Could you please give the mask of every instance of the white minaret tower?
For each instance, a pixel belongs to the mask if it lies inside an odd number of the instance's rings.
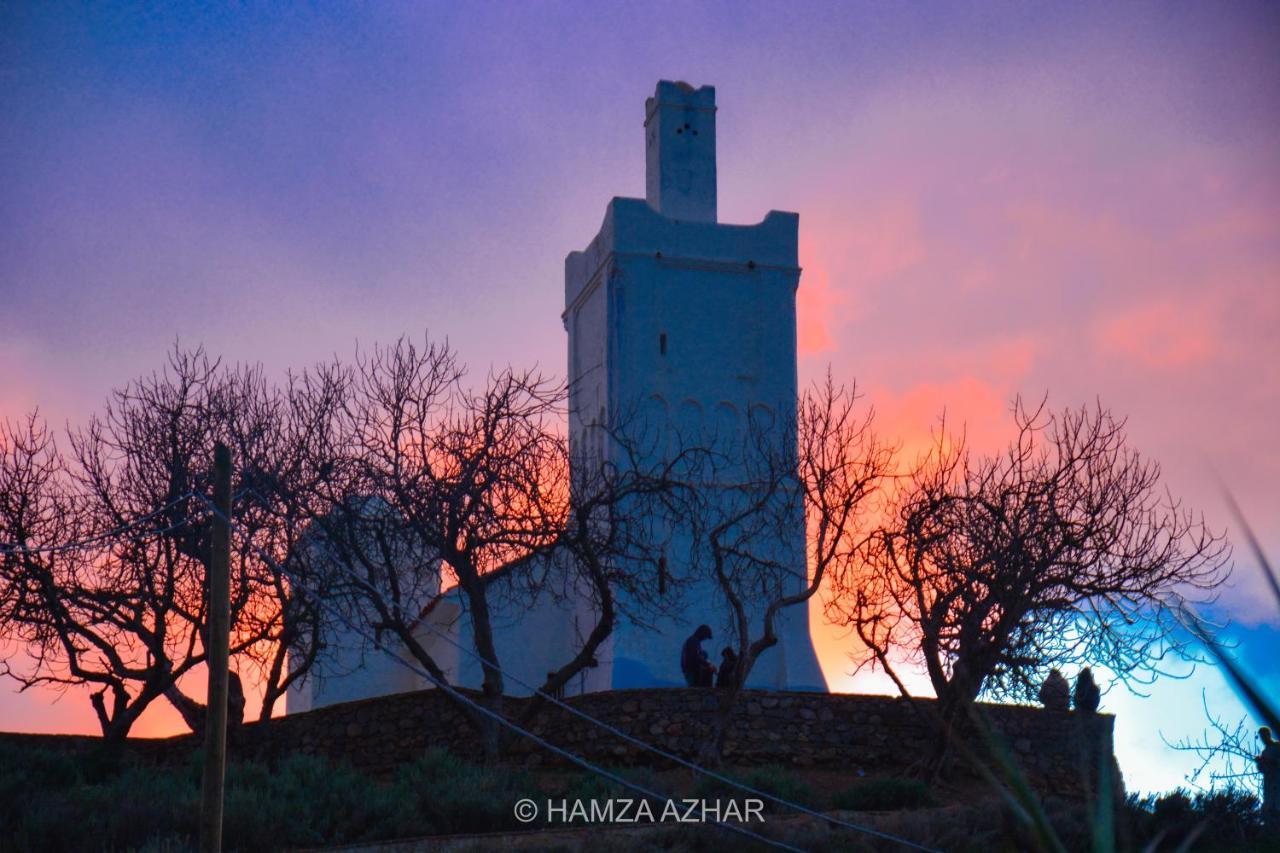
[[[576,455],[588,450],[598,460],[611,452],[593,423],[612,422],[639,410],[645,421],[684,435],[742,433],[749,416],[776,417],[778,429],[792,429],[797,397],[795,294],[800,275],[797,256],[798,215],[773,211],[755,226],[717,223],[715,88],[662,81],[646,104],[646,199],[615,198],[608,204],[602,228],[586,250],[567,256],[564,322],[568,332],[571,391],[570,434]],[[647,630],[620,618],[610,645],[586,679],[585,690],[683,684],[679,663],[680,645],[699,623],[710,624],[717,636],[708,650],[716,660],[727,629],[727,611],[716,610],[716,589],[706,582],[686,587],[670,618]],[[780,643],[759,658],[749,685],[791,689],[826,689],[809,634],[808,612],[803,606],[788,608],[779,627]],[[803,513],[798,511],[793,536],[776,543],[776,557],[795,567],[797,588],[806,569]],[[677,573],[691,562],[688,540],[675,535],[664,570]]]

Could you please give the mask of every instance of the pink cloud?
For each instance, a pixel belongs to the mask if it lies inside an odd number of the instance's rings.
[[[1129,359],[1158,370],[1185,367],[1211,360],[1217,351],[1216,319],[1208,305],[1196,305],[1185,302],[1166,301],[1161,303],[1139,306],[1099,320],[1094,326],[1094,341],[1101,353]]]
[[[803,271],[800,287],[797,291],[797,339],[799,353],[806,355],[831,351],[836,349],[828,323],[848,298],[848,292],[831,287],[830,276],[822,262],[815,257],[811,244],[802,239],[800,248]]]
[[[833,216],[820,216],[802,228],[800,254],[804,271],[797,295],[799,345],[801,356],[834,350],[833,331],[854,317],[863,294],[885,284],[924,259],[925,244],[920,233],[919,214],[912,200],[904,196],[892,196]]]

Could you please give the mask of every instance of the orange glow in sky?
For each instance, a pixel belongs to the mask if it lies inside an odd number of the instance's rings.
[[[716,84],[721,220],[758,223],[769,208],[799,211],[803,273],[797,297],[801,380],[856,380],[884,436],[914,457],[942,415],[979,450],[996,448],[1011,435],[1010,403],[1017,394],[1061,408],[1099,400],[1127,419],[1132,445],[1162,463],[1165,483],[1221,529],[1229,520],[1216,483],[1226,479],[1272,553],[1280,552],[1280,147],[1280,23],[1274,4],[1150,6],[1100,3],[1030,6],[837,4],[828,8],[704,3],[671,15],[619,4],[606,16],[568,7],[340,7],[210,11],[169,6],[148,16],[70,7],[16,6],[0,12],[5,75],[0,244],[0,416],[18,417],[37,406],[53,425],[83,423],[114,386],[159,367],[176,338],[236,361],[261,362],[270,376],[426,329],[456,346],[476,377],[505,363],[564,370],[563,259],[595,235],[610,196],[644,196],[642,106],[658,78]],[[1278,683],[1276,618],[1246,557],[1235,576],[1221,606],[1248,633],[1240,655]],[[84,695],[0,691],[0,729],[95,732]],[[1108,693],[1103,707],[1121,708],[1120,757],[1150,787],[1178,785],[1180,771],[1142,721],[1154,705]],[[815,643],[832,686],[884,686],[846,677],[848,642],[813,604]],[[143,736],[180,731],[177,715],[158,701],[134,731]],[[1199,692],[1161,706],[1188,709],[1170,738],[1196,730]],[[1204,673],[1169,691],[1215,686]]]

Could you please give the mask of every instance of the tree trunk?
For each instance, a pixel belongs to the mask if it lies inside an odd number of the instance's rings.
[[[598,564],[592,564],[592,574],[601,602],[600,616],[583,646],[571,661],[559,670],[549,675],[539,692],[533,695],[520,719],[522,727],[528,727],[542,710],[547,701],[542,694],[558,696],[573,677],[587,668],[597,665],[596,652],[612,633],[616,619],[612,593]]]
[[[936,738],[931,752],[924,766],[922,774],[925,782],[933,783],[944,777],[950,768],[950,764],[955,752],[953,745],[955,740],[966,736],[965,728],[970,716],[970,712],[979,692],[967,683],[959,683],[954,675],[938,698],[936,721]],[[986,748],[973,744],[974,749],[965,751],[975,751],[980,754]]]
[[[503,713],[504,684],[493,638],[490,615],[483,592],[468,590],[471,607],[472,623],[476,652],[480,656],[484,673],[482,685],[484,707],[500,718]],[[486,763],[497,762],[501,752],[501,724],[491,716],[481,714],[479,721],[481,742]]]
[[[699,763],[709,768],[716,769],[722,766],[724,748],[731,725],[733,712],[743,688],[739,685],[731,688],[717,689],[717,707],[711,723],[709,736],[700,748],[698,758]]]
[[[199,734],[203,731],[208,707],[188,697],[178,689],[176,685],[172,685],[164,690],[163,695],[175,708],[192,731]],[[229,728],[236,728],[243,723],[244,711],[246,702],[241,681],[237,673],[228,671],[228,699],[227,722]]]
[[[126,739],[134,721],[134,715],[129,713],[128,694],[123,688],[117,685],[112,687],[113,697],[113,707],[108,711],[106,700],[107,687],[90,695],[90,700],[98,717],[104,740],[117,743],[122,742]]]

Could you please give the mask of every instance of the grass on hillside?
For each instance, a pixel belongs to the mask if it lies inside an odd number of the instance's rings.
[[[255,762],[231,764],[228,775],[224,838],[227,850],[273,850],[441,834],[528,830],[512,816],[513,803],[523,797],[595,800],[635,796],[618,784],[586,773],[480,767],[435,749],[407,764],[390,780],[376,781],[346,766],[310,756],[293,756],[271,767]],[[45,749],[9,747],[0,757],[0,849],[56,851],[105,850],[187,850],[195,845],[199,807],[200,766],[150,767],[97,753],[75,757]],[[1035,842],[999,800],[960,803],[915,781],[892,779],[852,779],[838,785],[784,768],[772,766],[728,772],[751,786],[821,810],[839,810],[886,831],[945,850],[1029,849]],[[1193,796],[1180,792],[1142,801],[1130,798],[1117,822],[1122,834],[1140,846],[1160,835],[1168,851],[1194,831],[1201,840],[1195,850],[1257,850],[1256,801],[1236,792]],[[785,808],[768,805],[765,822],[751,828],[807,850],[887,850],[899,848],[810,818],[789,816]],[[753,850],[752,843],[711,827],[662,827],[636,835],[602,837],[590,849],[721,850],[729,839],[734,849]],[[744,798],[741,791],[679,771],[614,768],[632,782],[676,797]],[[1090,849],[1089,817],[1079,804],[1050,802],[1044,806],[1066,849]]]

